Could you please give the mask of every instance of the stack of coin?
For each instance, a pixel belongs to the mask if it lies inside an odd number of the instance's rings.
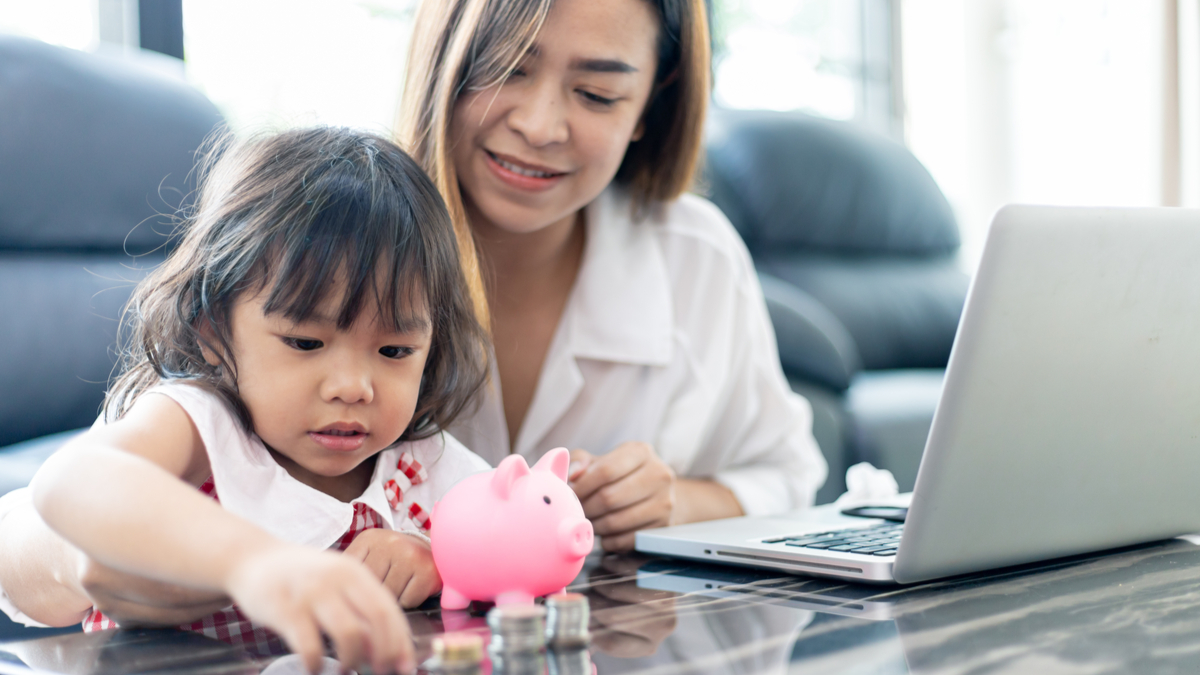
[[[434,655],[430,665],[435,667],[439,672],[466,675],[480,672],[483,659],[483,640],[480,635],[469,633],[447,633],[434,639],[433,644]]]
[[[507,605],[494,607],[488,612],[487,620],[492,636],[489,650],[495,652],[521,652],[542,650],[546,643],[545,629],[546,623],[546,608],[535,605]]]
[[[590,617],[588,600],[586,596],[576,593],[560,593],[549,596],[546,600],[547,619],[546,624],[546,640],[554,650],[585,648],[591,638],[588,630]]]

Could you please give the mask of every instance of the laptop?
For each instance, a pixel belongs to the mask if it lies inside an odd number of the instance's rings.
[[[1011,205],[1001,209],[994,218],[955,339],[939,401],[904,522],[843,515],[838,507],[823,506],[770,517],[743,517],[638,532],[635,548],[646,553],[876,583],[912,583],[1134,545],[1200,531],[1200,507],[1196,485],[1200,470],[1200,210],[1169,208],[1086,208]]]

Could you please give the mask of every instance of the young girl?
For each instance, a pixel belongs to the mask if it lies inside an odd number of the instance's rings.
[[[442,431],[466,406],[486,376],[484,335],[473,314],[449,218],[436,189],[417,165],[393,144],[376,136],[320,127],[288,132],[228,148],[205,175],[198,203],[175,252],[136,289],[127,313],[130,346],[100,421],[48,461],[32,485],[34,504],[44,520],[65,539],[103,565],[166,582],[227,593],[237,605],[184,627],[254,648],[271,636],[256,623],[276,631],[313,669],[320,663],[322,630],[331,638],[344,665],[370,664],[377,672],[412,669],[412,645],[399,604],[412,608],[441,588],[425,534],[433,503],[457,480],[488,465]],[[113,625],[95,610],[84,622],[89,630]]]

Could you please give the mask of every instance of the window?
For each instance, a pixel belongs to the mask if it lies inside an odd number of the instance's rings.
[[[391,129],[402,82],[406,51],[417,0],[183,0],[185,49],[189,79],[205,92],[226,115],[234,129],[242,130],[321,123],[354,126],[382,132]]]
[[[714,102],[721,107],[748,109],[797,110],[836,119],[855,120],[898,138],[901,132],[897,61],[895,51],[893,2],[889,0],[716,0],[713,8],[714,56]]]

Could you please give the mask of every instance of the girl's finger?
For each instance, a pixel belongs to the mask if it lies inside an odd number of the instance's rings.
[[[361,560],[373,576],[377,579],[386,584],[386,579],[392,572],[391,560],[388,556],[376,554],[374,555],[368,554]]]
[[[416,668],[412,641],[408,625],[395,601],[374,588],[355,585],[345,589],[347,601],[366,623],[371,646],[372,666],[376,672],[411,672]]]
[[[368,658],[373,648],[369,627],[365,625],[359,613],[354,611],[342,598],[335,594],[314,604],[313,613],[322,630],[328,635],[333,642],[337,658],[343,666],[349,669],[359,669],[368,663]]]
[[[324,651],[319,629],[312,618],[307,614],[291,614],[287,623],[275,627],[293,653],[301,658],[308,672],[316,674],[322,671]]]
[[[386,578],[382,579],[384,584],[392,594],[394,598],[400,599],[402,595],[410,584],[413,576],[411,569],[403,566],[397,566],[389,567]]]
[[[409,609],[417,607],[421,604],[440,588],[436,582],[436,575],[426,575],[414,574],[408,581],[403,591],[400,595],[399,600],[402,607]]]

